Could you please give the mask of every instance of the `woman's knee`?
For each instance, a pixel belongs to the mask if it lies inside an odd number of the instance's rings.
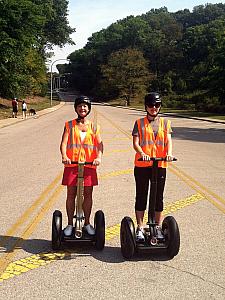
[[[77,188],[74,186],[67,186],[67,201],[71,201],[75,199],[76,195]]]
[[[84,200],[87,199],[92,199],[92,197],[93,187],[91,186],[86,186],[88,187],[84,187]]]

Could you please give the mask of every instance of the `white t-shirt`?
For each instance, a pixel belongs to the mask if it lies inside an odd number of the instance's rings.
[[[81,142],[83,142],[86,136],[87,132],[80,131],[80,134]]]
[[[22,108],[23,110],[27,110],[27,106],[26,103],[22,103]]]

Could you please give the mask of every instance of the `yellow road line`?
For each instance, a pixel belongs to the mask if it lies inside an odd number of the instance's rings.
[[[99,178],[101,179],[105,179],[121,175],[125,175],[130,174],[133,172],[133,169],[129,169],[125,170],[121,170],[115,171],[100,175]]]
[[[22,244],[33,232],[48,210],[50,209],[57,199],[60,193],[64,187],[60,185],[42,207],[31,220],[22,234],[15,242],[11,244],[7,251],[11,251],[6,254],[0,259],[0,273],[3,272],[6,267],[12,260],[12,259],[16,254],[16,250],[20,249]],[[29,214],[35,209],[33,204],[22,216],[12,228],[9,232],[12,234],[15,233],[15,228],[18,229],[18,227],[24,223],[22,219],[25,215],[28,220]],[[34,204],[39,204],[44,200],[44,196],[50,191],[59,180],[57,179],[61,178],[62,174],[60,173],[54,181],[48,187],[42,194]],[[105,179],[110,177],[122,175],[131,173],[132,169],[124,170],[110,173],[100,176],[101,179]],[[7,236],[2,240],[2,248],[11,236]],[[3,240],[5,242],[3,245]]]
[[[62,176],[62,171],[47,187],[36,200],[20,217],[14,225],[6,232],[4,237],[0,240],[0,247],[2,247],[7,241],[11,236],[14,236],[22,225],[24,225],[27,220],[31,217],[31,215],[37,208],[43,202],[47,196],[53,189],[57,184],[61,178]]]
[[[42,253],[35,255],[30,256],[26,258],[18,260],[9,264],[7,268],[0,278],[0,282],[29,271],[33,269],[39,268],[40,266],[44,266],[53,261],[64,259],[68,254],[64,252],[60,253]]]
[[[24,231],[19,239],[18,238],[12,246],[11,244],[11,249],[8,249],[8,251],[12,251],[4,255],[0,260],[0,273],[4,271],[7,266],[12,260],[12,259],[16,254],[16,253],[21,246],[25,239],[26,239],[30,236],[41,220],[42,220],[46,213],[52,206],[54,204],[63,188],[64,187],[60,185],[51,196],[43,206],[36,216],[31,220],[29,224]]]
[[[97,113],[100,115],[109,122],[116,128],[130,139],[132,138],[131,134],[124,130],[120,127],[114,122],[110,119],[106,117],[106,116],[99,112]]]
[[[170,171],[180,178],[188,185],[193,189],[202,195],[211,203],[221,211],[224,213],[225,213],[225,207],[223,206],[224,200],[213,192],[208,189],[194,179],[190,176],[186,174],[175,166],[170,166]],[[215,199],[214,199],[209,195],[212,195]],[[217,202],[221,202],[221,204],[219,203]],[[215,201],[216,198],[217,201]]]
[[[71,253],[68,251],[64,252],[56,252],[42,253],[34,255],[9,263],[6,269],[0,277],[0,282],[4,282],[3,281],[29,271],[46,265],[50,263],[58,260],[62,260],[70,257]],[[193,204],[203,199],[202,195],[196,194],[191,196],[184,199],[179,200],[172,203],[168,203],[165,207],[164,211],[164,215],[171,213]],[[119,235],[120,231],[120,223],[115,225],[107,228],[106,231],[106,240],[108,241],[114,238]]]
[[[131,147],[130,149],[116,149],[104,152],[104,157],[110,155],[114,153],[120,153],[131,152],[132,151]]]
[[[163,213],[163,215],[167,215],[183,208],[191,205],[199,201],[204,199],[204,197],[200,194],[195,194],[191,196],[184,199],[178,200],[172,203],[168,203],[165,207]],[[120,228],[120,224],[117,224],[113,226],[106,229],[106,240],[109,240],[113,238],[119,234]],[[144,221],[147,222],[147,214],[145,214],[145,216]]]
[[[177,166],[173,165],[172,164],[172,168],[176,169],[176,170],[184,176],[186,177],[197,185],[204,190],[209,194],[215,198],[217,198],[221,203],[225,204],[225,200],[221,197],[210,190],[201,184],[193,178],[187,174],[183,171],[179,169],[178,168]]]
[[[0,247],[4,245],[11,236],[14,236],[21,226],[22,225],[31,217],[31,215],[37,208],[44,201],[47,196],[54,188],[61,179],[62,177],[62,172],[60,172],[60,173],[47,187],[36,200],[19,218],[15,224],[13,224],[11,228],[6,232],[4,237],[0,239]],[[122,170],[122,171],[106,173],[105,175],[101,175],[99,176],[101,179],[119,175],[131,173],[133,169],[128,169],[130,170]]]

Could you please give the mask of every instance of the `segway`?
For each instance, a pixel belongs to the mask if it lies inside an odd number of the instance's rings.
[[[99,210],[95,213],[94,221],[95,235],[89,235],[84,229],[84,216],[82,208],[84,187],[84,165],[93,164],[86,162],[79,162],[73,161],[70,163],[78,165],[78,173],[77,192],[76,207],[74,219],[75,219],[74,225],[71,236],[65,236],[62,227],[62,215],[61,211],[57,210],[54,211],[52,221],[52,250],[60,250],[62,243],[79,242],[85,242],[94,244],[97,250],[103,250],[105,243],[105,219],[103,211]]]
[[[167,256],[170,258],[172,258],[178,254],[180,246],[180,235],[178,225],[174,217],[170,216],[165,217],[162,224],[162,233],[159,239],[157,233],[158,227],[155,221],[155,207],[157,192],[157,180],[158,162],[167,160],[164,158],[154,158],[154,157],[149,160],[153,161],[152,170],[152,176],[148,208],[148,219],[146,226],[144,230],[145,241],[140,241],[136,240],[136,232],[133,220],[127,216],[122,219],[120,230],[120,236],[121,250],[123,257],[127,259],[131,259],[137,251],[148,250],[166,250]],[[177,160],[176,158],[173,158],[173,162]]]

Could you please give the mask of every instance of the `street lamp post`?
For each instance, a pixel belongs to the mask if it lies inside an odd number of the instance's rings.
[[[50,85],[50,106],[52,106],[53,91],[53,77],[52,68],[54,63],[58,61],[65,60],[63,61],[68,61],[68,59],[58,59],[54,61],[51,63],[51,70],[50,68],[51,72]]]

